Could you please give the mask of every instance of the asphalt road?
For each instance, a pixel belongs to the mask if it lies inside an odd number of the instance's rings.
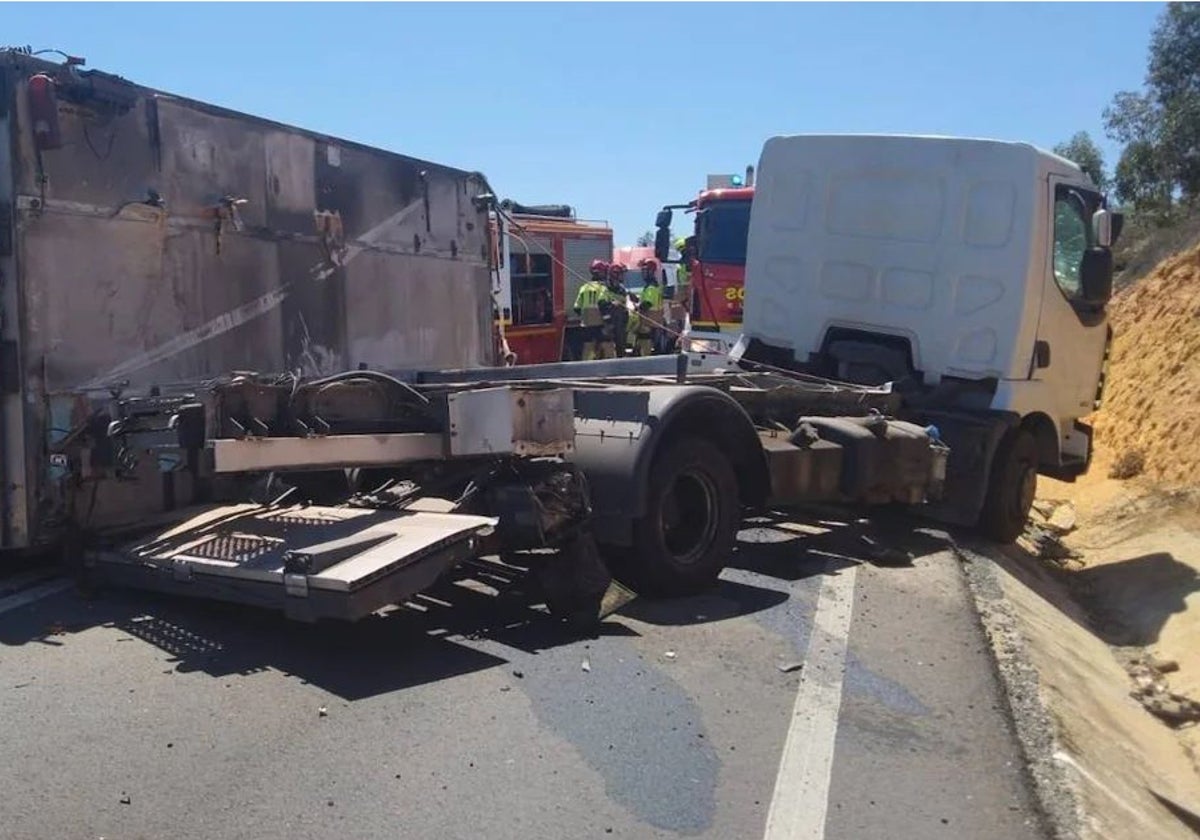
[[[592,639],[571,639],[543,614],[521,576],[496,568],[357,626],[298,627],[270,614],[125,592],[108,592],[88,601],[66,584],[0,583],[0,833],[6,838],[535,838],[914,838],[1035,838],[1044,836],[959,563],[935,533],[883,533],[883,544],[913,555],[911,565],[874,564],[859,525],[834,520],[815,529],[780,520],[751,529],[718,588],[707,596],[668,602],[633,601]]]

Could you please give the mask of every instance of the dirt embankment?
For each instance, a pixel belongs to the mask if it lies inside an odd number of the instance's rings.
[[[1113,472],[1116,478],[1138,478],[1147,490],[1165,490],[1197,486],[1200,467],[1200,247],[1164,260],[1149,276],[1121,292],[1111,304],[1114,340],[1103,408],[1093,419],[1096,431],[1097,461],[1091,477],[1091,484]]]
[[[1091,420],[1096,431],[1094,464],[1090,474],[1075,484],[1041,481],[1039,502],[1023,547],[1001,563],[1002,580],[1039,674],[1040,692],[1059,730],[1060,761],[1073,770],[1085,809],[1085,836],[1100,838],[1195,837],[1200,827],[1200,250],[1199,246],[1167,258],[1141,280],[1124,288],[1111,305],[1114,339],[1103,408]]]

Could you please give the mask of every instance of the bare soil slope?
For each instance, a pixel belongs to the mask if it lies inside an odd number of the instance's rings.
[[[1165,260],[1143,280],[1119,293],[1112,304],[1114,339],[1104,403],[1094,420],[1097,452],[1091,482],[1101,479],[1116,468],[1116,477],[1140,477],[1143,483],[1163,490],[1197,485],[1200,466],[1200,248],[1194,248]]]
[[[1200,642],[1200,247],[1191,247],[1164,260],[1140,280],[1124,287],[1111,304],[1114,340],[1103,407],[1093,418],[1096,450],[1092,471],[1074,485],[1043,480],[1025,554],[1010,553],[1004,585],[1039,675],[1042,696],[1056,722],[1061,746],[1060,760],[1076,769],[1085,810],[1085,834],[1091,837],[1194,836],[1200,817],[1200,729],[1190,720],[1200,709]]]

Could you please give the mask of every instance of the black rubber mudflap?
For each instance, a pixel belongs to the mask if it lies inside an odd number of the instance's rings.
[[[595,542],[590,535],[580,534],[564,544],[557,555],[549,560],[537,574],[552,615],[565,621],[577,630],[588,630],[600,621],[601,602],[613,579],[601,558]]]

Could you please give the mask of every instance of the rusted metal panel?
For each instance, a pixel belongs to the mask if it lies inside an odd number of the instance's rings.
[[[405,360],[404,368],[436,369],[456,366],[455,359],[465,358],[468,366],[479,366],[489,357],[491,346],[491,310],[482,311],[475,305],[480,296],[488,293],[489,283],[486,269],[479,268],[471,282],[463,282],[458,261],[431,256],[410,261],[405,272],[399,275],[390,270],[388,258],[374,253],[364,255],[347,267],[346,322],[348,326],[350,359],[353,363],[388,369],[395,358]]]
[[[278,307],[254,307],[255,302],[273,298],[278,292],[281,253],[279,245],[266,240],[246,237],[230,237],[222,245],[221,266],[241,280],[237,284],[208,282],[208,272],[211,268],[213,241],[207,230],[194,228],[171,234],[167,239],[164,253],[163,278],[170,281],[169,294],[183,311],[180,331],[174,334],[158,332],[148,347],[161,348],[165,342],[177,336],[191,336],[208,324],[227,330],[214,340],[187,340],[157,368],[159,375],[184,380],[210,375],[212,371],[247,368],[278,371],[283,366],[281,313]],[[146,351],[140,348],[125,358],[136,360]],[[240,319],[221,320],[231,313],[245,313]],[[144,376],[131,371],[133,381],[144,381]],[[156,365],[143,369],[155,372]]]
[[[87,103],[63,105],[64,148],[40,154],[47,179],[43,196],[30,133],[25,130],[19,180],[25,203],[18,222],[22,275],[31,296],[54,302],[77,296],[76,311],[102,303],[112,311],[80,333],[71,332],[69,349],[59,331],[42,332],[42,322],[31,322],[28,342],[57,374],[49,386],[71,388],[101,380],[113,369],[134,384],[191,375],[198,364],[212,374],[233,364],[261,369],[300,362],[315,348],[338,365],[351,362],[350,344],[388,336],[377,319],[355,323],[347,306],[347,275],[355,261],[370,256],[387,280],[361,292],[394,308],[421,309],[421,323],[453,330],[464,318],[473,332],[486,324],[490,307],[483,254],[486,219],[469,200],[481,187],[465,173],[259,121],[131,86],[132,105],[125,114],[89,113]],[[281,344],[274,353],[230,334],[265,314],[238,313],[240,308],[276,290]],[[458,307],[445,309],[420,299],[422,275],[450,283]],[[467,366],[487,363],[487,339],[453,344],[466,352],[449,363]],[[210,325],[162,359],[157,338]],[[175,360],[206,343],[235,346],[206,352],[187,364]],[[391,368],[428,363],[427,354],[389,360]],[[148,187],[165,201],[165,211],[143,205]],[[222,199],[244,200],[222,221]],[[318,216],[336,220],[335,231],[319,231]],[[127,346],[131,329],[142,340],[140,347]],[[402,281],[417,276],[415,289]],[[90,371],[80,360],[94,358]]]
[[[156,147],[150,125],[150,97],[137,97],[128,111],[109,107],[92,108],[60,96],[58,111],[63,144],[61,148],[37,154],[31,129],[26,79],[46,64],[20,60],[13,69],[16,115],[16,182],[18,194],[42,195],[40,176],[45,175],[46,195],[88,204],[100,205],[146,198],[146,188],[162,184]]]
[[[0,546],[22,546],[28,544],[29,502],[25,454],[27,445],[24,418],[24,386],[20,372],[20,316],[21,302],[16,282],[14,185],[13,180],[15,105],[14,91],[4,72],[0,69],[0,240],[6,247],[0,249],[0,341],[5,353],[5,377],[13,379],[0,393]]]
[[[239,210],[244,224],[251,229],[266,228],[267,183],[266,131],[246,121],[199,111],[185,103],[159,98],[157,107],[163,169],[156,181],[172,215],[195,219],[205,218],[224,196],[230,196],[248,200]],[[313,233],[311,225],[290,232],[309,234]],[[277,231],[264,230],[267,234],[287,232],[283,229]],[[109,202],[118,197],[109,195]]]
[[[0,268],[17,279],[22,296],[5,310],[17,323],[24,409],[12,417],[33,454],[7,483],[44,485],[48,393],[86,392],[102,399],[109,389],[133,390],[204,378],[232,370],[331,372],[364,363],[388,369],[479,366],[493,362],[486,213],[472,201],[485,189],[479,176],[186,100],[105,76],[79,73],[38,59],[5,53],[0,68],[10,84],[12,154],[1,154],[0,192],[11,181],[15,259]],[[37,151],[30,122],[27,79],[44,72],[57,80],[61,147]],[[19,432],[10,427],[3,442],[8,452]],[[33,497],[49,498],[43,486]]]

